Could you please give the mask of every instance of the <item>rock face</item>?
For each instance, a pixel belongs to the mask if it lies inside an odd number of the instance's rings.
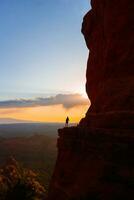
[[[87,93],[92,103],[92,111],[95,112],[120,111],[127,111],[134,110],[134,80],[133,82],[134,74],[134,22],[133,24],[134,16],[133,12],[134,8],[134,3],[130,0],[118,0],[118,2],[114,0],[102,0],[101,2],[98,0],[92,0],[92,10],[88,12],[84,19],[82,30],[83,34],[84,34],[87,46],[90,50],[87,69],[87,82],[86,87]]]
[[[134,127],[134,124],[132,118],[134,115],[134,36],[134,22],[133,24],[134,16],[134,3],[130,0],[118,0],[118,2],[113,0],[102,0],[101,2],[98,0],[91,0],[92,10],[88,12],[84,19],[82,29],[83,34],[84,34],[87,46],[90,50],[87,68],[87,77],[86,90],[89,97],[92,103],[92,105],[87,114],[86,122],[92,126],[92,117],[94,121],[94,115],[99,113],[96,120],[95,127],[115,126],[119,126],[119,128]]]
[[[87,67],[87,77],[86,90],[91,102],[91,106],[88,111],[85,118],[81,120],[80,124],[76,127],[66,128],[59,130],[58,147],[58,156],[55,169],[50,186],[49,197],[50,200],[113,200],[121,199],[128,200],[134,196],[134,113],[134,39],[134,1],[130,0],[91,0],[92,10],[88,12],[84,18],[82,29],[86,42],[87,46],[90,51]]]
[[[54,200],[120,200],[131,200],[134,195],[134,162],[133,158],[134,154],[134,135],[132,130],[112,130],[92,129],[80,127],[71,127],[70,129],[66,128],[59,130],[58,149],[59,151],[56,165],[51,184],[50,186],[49,199]]]

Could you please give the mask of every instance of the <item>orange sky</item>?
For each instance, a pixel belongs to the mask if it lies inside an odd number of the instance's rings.
[[[36,107],[18,108],[5,108],[0,109],[0,118],[13,118],[23,120],[37,121],[44,122],[64,122],[67,115],[68,116],[70,117],[70,122],[79,122],[80,119],[85,116],[85,114],[89,106],[88,105],[76,106],[72,108],[68,109],[66,109],[61,105],[55,105],[51,106],[40,106]]]

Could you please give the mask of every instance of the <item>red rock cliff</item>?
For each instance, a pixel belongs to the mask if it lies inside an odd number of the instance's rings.
[[[92,10],[88,12],[84,19],[82,29],[87,45],[90,51],[87,67],[87,78],[86,89],[92,105],[88,111],[85,118],[81,120],[80,124],[76,127],[66,128],[59,130],[58,147],[58,156],[55,169],[50,186],[49,196],[49,200],[117,200],[121,199],[128,200],[133,198],[134,194],[134,111],[134,39],[134,1],[130,0],[91,0]]]
[[[133,24],[134,17],[133,10],[134,12],[134,3],[130,0],[101,0],[101,2],[98,0],[92,0],[92,10],[88,12],[84,19],[82,30],[86,40],[87,46],[90,50],[87,69],[87,83],[86,85],[87,93],[92,103],[92,111],[96,112],[117,111],[126,111],[134,109],[134,82],[133,80],[134,74],[134,22]]]
[[[91,99],[92,105],[87,114],[86,118],[88,125],[101,127],[109,126],[113,127],[114,126],[122,128],[134,126],[132,119],[134,115],[134,22],[134,2],[130,0],[102,0],[101,2],[98,0],[91,0],[92,10],[88,12],[84,19],[82,30],[83,34],[84,34],[87,46],[90,50],[90,52],[87,67],[87,80],[86,87],[87,93],[90,99]],[[99,114],[96,119],[96,123],[92,122],[96,113]]]

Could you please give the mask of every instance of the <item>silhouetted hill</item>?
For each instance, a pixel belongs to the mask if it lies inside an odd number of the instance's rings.
[[[32,121],[28,120],[30,121],[26,120],[22,120],[10,118],[0,118],[0,124],[10,124],[23,123],[33,123],[33,121]]]

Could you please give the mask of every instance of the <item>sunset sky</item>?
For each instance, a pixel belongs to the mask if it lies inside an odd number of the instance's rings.
[[[66,116],[69,115],[72,122],[78,122],[81,117],[83,117],[89,106],[89,101],[85,97],[85,83],[86,63],[88,52],[81,32],[81,25],[83,16],[89,9],[89,0],[47,0],[5,0],[0,2],[0,22],[1,26],[0,37],[0,112],[0,118],[11,118],[36,121],[57,122],[64,121]]]

